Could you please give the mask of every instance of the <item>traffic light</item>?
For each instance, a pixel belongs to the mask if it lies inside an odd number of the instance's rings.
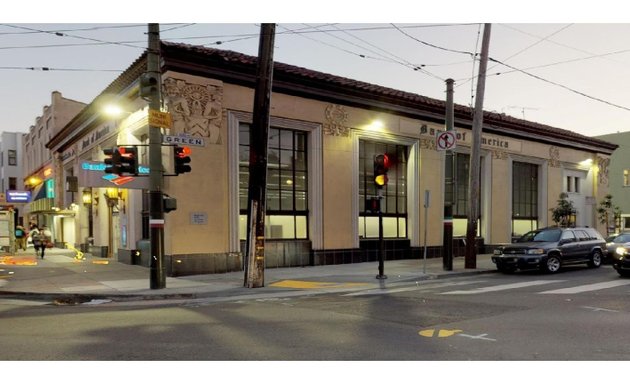
[[[146,99],[150,99],[158,94],[158,85],[159,87],[158,77],[157,73],[148,73],[148,72],[141,75],[140,80],[139,93],[141,98]]]
[[[390,165],[390,160],[387,154],[380,154],[375,156],[374,161],[374,182],[377,188],[380,189],[384,186],[387,185],[388,179],[387,173],[389,169]]]
[[[121,172],[120,167],[121,169],[121,155],[118,148],[109,148],[103,150],[105,157],[104,164],[105,162],[106,167],[104,171],[109,174],[120,174]]]
[[[184,146],[174,146],[174,170],[177,175],[184,173],[191,172],[191,166],[187,164],[191,162],[190,154],[192,153],[190,147]]]
[[[121,157],[121,163],[119,169],[120,174],[129,174],[136,175],[138,174],[137,151],[137,147],[133,146],[124,146],[122,147],[118,147],[118,150]]]

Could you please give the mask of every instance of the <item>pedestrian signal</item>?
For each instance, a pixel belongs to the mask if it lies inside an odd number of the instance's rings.
[[[133,146],[124,146],[118,148],[118,153],[119,151],[121,157],[119,169],[121,174],[127,174],[138,175],[137,151],[137,147]]]

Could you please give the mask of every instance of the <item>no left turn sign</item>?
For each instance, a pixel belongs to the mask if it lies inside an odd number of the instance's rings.
[[[448,131],[441,131],[436,134],[436,147],[438,151],[447,150],[453,150],[456,146],[456,132],[452,130]]]

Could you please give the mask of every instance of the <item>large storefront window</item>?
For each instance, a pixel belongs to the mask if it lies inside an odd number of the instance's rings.
[[[265,237],[272,239],[308,239],[308,181],[307,158],[307,132],[270,127],[269,131],[266,200]],[[249,179],[250,124],[245,123],[239,123],[239,185],[240,221],[241,225],[239,229],[240,239],[245,240],[246,232]]]
[[[514,162],[512,175],[512,236],[520,236],[531,230],[537,229],[538,225],[538,165],[534,164],[519,162]]]
[[[470,155],[462,153],[454,153],[452,163],[446,162],[446,172],[453,175],[453,181],[450,189],[447,181],[445,188],[445,202],[452,202],[453,228],[453,237],[466,236],[468,215],[470,159]],[[479,219],[477,232],[479,235],[479,228],[482,226]],[[481,191],[479,192],[479,206],[481,206]],[[481,182],[479,184],[481,190]]]
[[[378,213],[367,210],[370,200],[377,195],[377,189],[374,183],[374,157],[379,154],[387,154],[392,164],[388,172],[388,183],[383,189],[383,198],[381,202],[381,207],[383,219],[383,237],[390,238],[407,238],[407,164],[408,150],[406,146],[389,143],[382,143],[360,140],[359,169],[359,198],[360,204],[359,227],[359,238],[379,238]]]

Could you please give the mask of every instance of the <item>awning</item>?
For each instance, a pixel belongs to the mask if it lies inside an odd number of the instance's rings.
[[[54,205],[54,199],[50,198],[47,198],[45,182],[34,188],[32,195],[33,197],[30,204],[30,213],[38,213],[46,211],[50,211]]]
[[[46,189],[44,183],[40,183],[42,184],[37,185],[33,191],[32,196],[32,200],[33,202],[41,199],[46,198]]]

